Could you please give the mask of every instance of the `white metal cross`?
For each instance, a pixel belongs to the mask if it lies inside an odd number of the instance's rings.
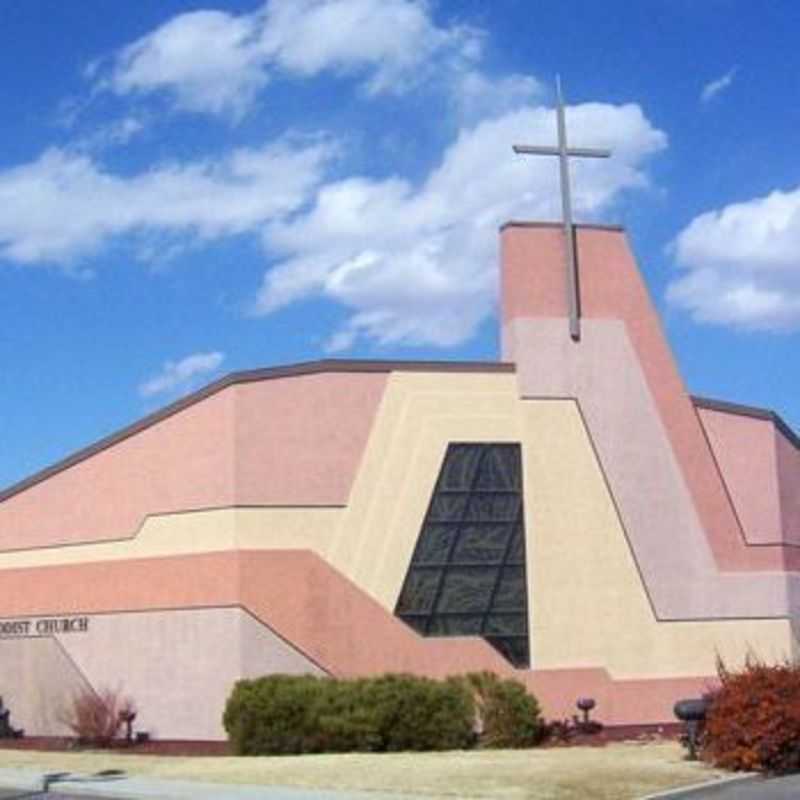
[[[557,99],[556,108],[558,139],[557,146],[545,146],[513,145],[513,151],[519,154],[556,156],[559,160],[563,224],[565,243],[565,254],[567,281],[567,300],[569,315],[569,329],[571,337],[576,341],[580,339],[580,302],[578,268],[573,225],[569,170],[569,157],[609,158],[612,152],[606,149],[588,148],[569,148],[567,142],[564,103],[559,76],[556,80]]]

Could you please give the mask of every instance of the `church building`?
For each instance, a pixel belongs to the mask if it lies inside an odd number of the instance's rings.
[[[562,225],[511,222],[500,230],[502,359],[487,363],[326,361],[234,373],[0,493],[0,691],[16,723],[30,735],[64,734],[59,714],[76,690],[111,686],[136,700],[138,726],[159,739],[221,740],[224,702],[236,679],[278,672],[349,676],[398,671],[437,676],[487,669],[525,682],[551,718],[572,714],[577,696],[595,697],[597,718],[609,725],[669,722],[676,699],[698,694],[714,680],[716,659],[739,665],[748,652],[769,660],[796,656],[800,589],[800,441],[775,413],[688,395],[622,229],[610,226],[574,226],[574,246],[580,273],[579,317],[570,306]]]
[[[714,683],[718,659],[737,667],[750,653],[769,661],[797,657],[800,610],[800,438],[773,412],[689,395],[621,227],[572,224],[567,157],[604,158],[608,151],[567,147],[563,101],[558,92],[558,147],[514,147],[520,153],[560,157],[563,224],[510,222],[500,230],[500,362],[323,361],[233,373],[0,493],[0,696],[28,735],[62,735],[64,710],[76,692],[117,690],[135,701],[138,727],[157,739],[222,740],[222,711],[236,679],[275,673],[357,676],[404,672],[439,677],[484,669],[521,681],[536,695],[549,719],[572,715],[577,697],[594,697],[596,718],[607,725],[670,723],[675,700],[702,693]]]

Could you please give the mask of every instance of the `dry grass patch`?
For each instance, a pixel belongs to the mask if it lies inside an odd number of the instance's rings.
[[[51,753],[0,749],[0,767],[7,767],[88,773],[106,769],[123,769],[130,775],[212,782],[270,785],[347,790],[368,790],[442,798],[490,798],[494,800],[633,800],[652,792],[709,780],[726,774],[701,764],[683,761],[683,751],[675,742],[651,744],[615,744],[600,748],[575,747],[509,751],[460,751],[441,753],[358,754],[269,757],[196,757],[188,758],[124,755],[109,753]]]

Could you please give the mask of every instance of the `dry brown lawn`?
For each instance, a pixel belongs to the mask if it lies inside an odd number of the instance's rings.
[[[683,759],[683,750],[674,742],[642,744],[624,743],[598,748],[579,747],[508,751],[461,751],[441,753],[359,754],[271,757],[191,757],[143,756],[96,752],[72,753],[0,750],[0,767],[91,773],[106,769],[121,769],[132,775],[239,784],[252,784],[347,790],[367,790],[439,798],[490,798],[494,800],[631,800],[658,791],[722,777],[724,773]]]

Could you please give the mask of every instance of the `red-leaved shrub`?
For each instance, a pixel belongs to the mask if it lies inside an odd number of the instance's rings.
[[[713,693],[706,721],[702,756],[716,765],[726,769],[781,773],[800,769],[800,666],[789,662],[773,665],[768,665],[750,656],[740,671],[729,671],[721,662],[717,665],[721,687]]]
[[[76,692],[59,716],[59,720],[75,734],[80,743],[98,747],[109,747],[117,736],[127,715],[135,712],[135,706],[130,698],[122,696],[121,692],[107,687],[101,688],[96,691],[87,686]]]

